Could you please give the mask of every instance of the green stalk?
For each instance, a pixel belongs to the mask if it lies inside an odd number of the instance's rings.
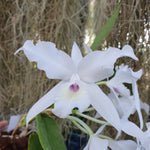
[[[92,107],[85,109],[84,112],[89,112],[95,110],[93,107]]]
[[[86,128],[84,128],[74,120],[72,119],[69,120],[72,121],[73,124],[82,131],[87,134],[88,134],[86,130],[84,129]]]
[[[78,110],[73,110],[73,112],[72,110],[73,114],[80,116],[92,121],[97,123],[103,125],[107,123],[106,121],[99,120],[90,116],[80,113]],[[111,126],[111,124],[106,124],[109,126]]]
[[[98,85],[107,85],[107,81],[100,81],[95,83]]]
[[[97,135],[97,136],[103,139],[105,139],[113,141],[115,140],[107,136],[100,134]]]
[[[77,122],[83,127],[84,127],[85,131],[86,130],[89,135],[93,135],[93,131],[91,129],[88,125],[78,118],[73,116],[68,116],[67,119],[76,121]]]

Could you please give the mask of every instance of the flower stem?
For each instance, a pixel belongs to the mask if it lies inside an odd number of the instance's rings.
[[[95,110],[93,107],[92,107],[85,109],[84,112],[89,112]]]
[[[88,125],[78,118],[73,116],[69,116],[66,118],[72,121],[73,120],[79,123],[83,128],[81,130],[84,128],[84,130],[88,131],[86,133],[90,134],[88,135],[93,135],[93,131],[91,129]]]
[[[98,85],[106,85],[107,83],[107,81],[100,81],[95,83]]]
[[[75,126],[85,133],[88,134],[86,130],[84,129],[86,128],[84,128],[74,120],[72,119],[70,119]]]
[[[98,137],[109,140],[113,141],[115,140],[107,136],[100,134],[96,136],[98,136]]]
[[[87,119],[97,123],[103,125],[107,123],[106,121],[99,120],[90,116],[80,113],[78,110],[73,110],[73,112],[72,110],[73,114],[75,114],[79,116],[83,117]],[[111,126],[111,124],[106,124],[109,126]]]

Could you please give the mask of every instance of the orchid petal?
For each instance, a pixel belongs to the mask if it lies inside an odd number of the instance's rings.
[[[136,80],[140,79],[143,73],[142,69],[138,70],[140,71],[135,72],[134,73],[130,67],[130,70],[132,74],[132,75]]]
[[[83,45],[84,47],[87,52],[88,53],[92,52],[92,49],[91,48],[86,45],[88,44],[83,43]]]
[[[78,69],[78,73],[81,79],[82,80],[86,82],[96,82],[107,78],[113,75],[114,71],[113,72],[114,64],[118,58],[125,56],[131,57],[132,58],[136,60],[138,60],[136,56],[135,56],[133,51],[131,47],[129,46],[124,46],[122,50],[115,48],[111,48],[113,47],[108,48],[108,50],[104,51],[97,51],[91,52],[82,59],[79,64]]]
[[[114,91],[113,92],[113,88],[112,90],[109,94],[108,96],[112,101],[119,114],[120,118],[128,119],[128,117],[136,111],[135,105],[133,100],[133,96],[123,97],[118,97]]]
[[[122,118],[126,119],[124,118],[128,119],[130,115],[135,113],[136,109],[134,103],[134,101],[130,99],[134,99],[133,98],[132,96],[128,97],[121,97],[120,100],[121,105],[123,109],[122,109],[124,113],[122,117]]]
[[[130,96],[130,91],[125,85],[121,84],[120,85],[117,83],[115,83],[114,86],[110,87],[110,89],[111,89],[118,95],[127,97]]]
[[[132,85],[133,93],[135,104],[136,110],[137,110],[140,122],[140,127],[142,130],[143,126],[143,119],[141,111],[140,101],[139,97],[138,90],[136,83],[137,82],[133,82]]]
[[[93,84],[93,86],[92,84],[90,89],[89,87],[89,94],[91,97],[91,104],[102,117],[111,124],[118,130],[120,130],[120,119],[116,109],[115,108],[112,102],[101,90],[97,85]]]
[[[150,122],[146,122],[146,126],[148,130],[149,129],[150,131]]]
[[[69,80],[69,79],[74,72],[75,68],[74,64],[71,58],[67,54],[60,50],[58,50],[54,44],[50,42],[39,42],[35,45],[34,46],[33,42],[28,40],[24,43],[23,47],[19,48],[16,52],[15,54],[19,52],[21,50],[23,50],[26,56],[30,61],[34,61],[37,62],[37,67],[40,69],[45,71],[48,78],[53,79],[58,79]]]
[[[77,67],[82,58],[82,55],[80,50],[77,44],[76,43],[75,41],[72,48],[71,57],[73,61],[76,66]]]
[[[109,147],[113,150],[136,150],[137,146],[137,145],[134,141],[130,140],[121,140],[119,141],[109,141]]]
[[[138,90],[136,82],[142,75],[142,70],[137,71],[139,72],[134,72],[131,70],[132,75],[134,78],[132,82],[132,87],[133,95],[135,103],[136,110],[137,110],[140,122],[140,127],[142,130],[143,126],[143,119],[141,111],[140,100],[138,92]]]
[[[62,85],[63,87],[63,82],[61,82],[58,84],[53,88],[46,94],[35,103],[30,109],[27,115],[26,120],[26,124],[27,126],[30,120],[31,120],[37,115],[46,109],[46,108],[50,106],[56,101],[57,97],[57,93],[61,87]]]
[[[83,150],[100,150],[98,149],[102,150],[106,150],[108,146],[108,140],[102,139],[101,139],[95,135],[92,135],[92,137],[91,135],[87,145]]]
[[[142,108],[146,113],[147,114],[148,114],[150,109],[149,105],[144,102],[140,101],[141,110]]]
[[[138,59],[135,55],[131,46],[129,45],[125,45],[122,49],[122,56],[125,56],[123,55],[133,58],[134,60],[138,60]],[[126,53],[126,54],[125,55],[125,53]]]
[[[10,117],[9,124],[7,130],[7,132],[9,132],[15,129],[16,126],[21,116],[22,115],[14,115]]]
[[[113,88],[117,90],[116,92],[116,94],[118,90],[118,95],[125,96],[129,96],[130,94],[129,90],[122,84],[125,83],[133,83],[133,81],[137,81],[141,76],[142,74],[142,70],[136,71],[138,72],[133,72],[131,68],[128,68],[128,66],[124,66],[123,64],[118,67],[116,67],[116,73],[114,77],[110,80],[107,82],[107,86],[111,88]]]
[[[149,138],[150,138],[150,122],[146,122],[146,126],[147,130],[143,133]]]
[[[125,87],[124,85],[123,87],[123,83],[132,83],[132,77],[131,72],[128,67],[129,66],[125,66],[122,64],[123,65],[118,66],[120,67],[116,66],[116,73],[115,75],[111,80],[107,81],[107,86],[111,88],[112,88],[116,87],[114,88],[118,89],[119,92],[118,93],[122,94],[120,91],[121,88],[123,92]],[[127,92],[129,93],[129,91]],[[127,94],[129,95],[131,94]]]
[[[127,134],[131,136],[136,137],[138,139],[145,139],[145,137],[144,133],[137,125],[132,122],[125,119],[121,119],[121,127],[122,131],[123,131]]]
[[[124,96],[128,97],[129,100],[130,94],[130,93],[128,89],[126,89],[126,87],[122,84],[125,83],[130,83],[132,84],[132,88],[133,94],[134,99],[132,103],[132,107],[134,105],[138,113],[140,122],[140,127],[143,128],[143,119],[140,106],[140,101],[138,93],[137,84],[136,86],[136,81],[140,78],[142,74],[142,70],[136,71],[138,72],[133,72],[131,68],[127,68],[129,67],[127,66],[122,65],[116,68],[116,73],[115,75],[111,80],[107,82],[107,86],[110,87],[113,92],[114,92],[114,89],[118,95]],[[129,113],[128,111],[128,115],[130,115]],[[117,96],[116,98],[118,98]],[[130,112],[131,114],[131,111]]]
[[[143,142],[140,150],[142,149],[143,150],[143,149],[146,150],[150,150],[150,139],[146,139],[148,140],[144,140]]]
[[[92,145],[91,143],[90,148],[90,150],[97,150],[101,149],[102,150],[106,150],[106,149],[108,146],[108,140],[102,139],[98,138],[100,137],[94,136],[91,140]]]
[[[116,94],[113,89],[112,89],[110,93],[109,92],[108,96],[112,101],[120,117],[122,117],[124,114],[123,107],[122,107],[120,99]]]

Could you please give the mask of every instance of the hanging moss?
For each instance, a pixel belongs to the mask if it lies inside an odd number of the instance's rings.
[[[53,0],[49,1],[43,0],[39,1],[35,0],[30,1],[28,0],[8,0],[10,1],[0,0],[0,16],[1,20],[0,27],[0,70],[0,104],[3,120],[10,116],[8,115],[19,113],[24,113],[28,111],[32,104],[36,101],[57,83],[48,79],[43,71],[36,70],[36,64],[28,62],[23,53],[20,53],[19,56],[14,56],[14,52],[20,47],[21,47],[26,40],[34,40],[34,42],[41,40],[55,42],[58,48],[64,50],[69,54],[74,41],[76,41],[80,47],[83,42],[86,21],[88,16],[88,0],[81,0],[77,2],[76,0],[66,0],[62,1],[58,0]]]

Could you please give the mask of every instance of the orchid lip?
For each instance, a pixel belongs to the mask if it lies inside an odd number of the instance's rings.
[[[71,84],[69,88],[70,88],[71,91],[76,92],[79,90],[79,85],[75,83],[76,84]]]

